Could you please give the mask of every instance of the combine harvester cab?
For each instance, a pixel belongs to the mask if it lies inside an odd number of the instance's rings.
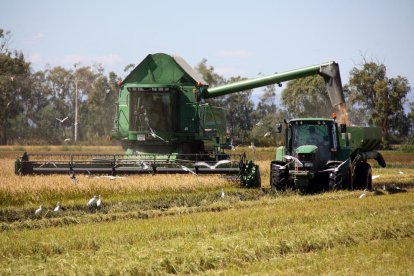
[[[381,129],[377,127],[348,127],[344,124],[338,125],[334,119],[320,118],[299,118],[287,122],[285,126],[285,146],[277,147],[275,160],[271,162],[271,187],[277,190],[296,189],[306,192],[325,190],[354,189],[372,189],[372,179],[371,166],[367,161],[374,158],[380,166],[385,167],[385,162],[381,154],[375,150],[380,146],[382,134]]]

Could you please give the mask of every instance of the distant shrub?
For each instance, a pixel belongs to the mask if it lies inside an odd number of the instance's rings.
[[[414,152],[414,144],[403,144],[400,149],[402,150],[400,151],[407,152]]]

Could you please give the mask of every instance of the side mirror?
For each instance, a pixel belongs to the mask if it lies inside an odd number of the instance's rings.
[[[282,129],[282,124],[279,123],[275,125],[275,132],[277,133],[281,133]]]
[[[347,131],[347,126],[344,124],[340,124],[340,133],[346,133]]]

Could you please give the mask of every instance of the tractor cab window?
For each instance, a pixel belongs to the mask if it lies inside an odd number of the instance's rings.
[[[173,116],[172,111],[172,92],[167,88],[129,88],[130,94],[130,130],[133,131],[156,131],[171,131],[173,127],[172,120]],[[164,89],[168,91],[160,91]]]
[[[294,149],[300,146],[305,145],[314,145],[320,148],[332,148],[332,124],[328,122],[324,121],[294,121],[291,126],[291,144]]]

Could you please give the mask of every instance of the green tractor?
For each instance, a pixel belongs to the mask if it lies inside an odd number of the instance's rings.
[[[284,128],[284,146],[277,147],[275,160],[270,163],[270,184],[273,189],[278,190],[295,189],[306,192],[326,190],[355,189],[372,189],[372,172],[371,167],[367,160],[372,159],[376,160],[380,166],[385,168],[386,164],[381,154],[375,150],[380,144],[382,135],[380,127],[355,127],[338,124],[335,119],[321,118],[297,118],[284,123],[284,127],[280,123],[276,128],[280,134]]]

